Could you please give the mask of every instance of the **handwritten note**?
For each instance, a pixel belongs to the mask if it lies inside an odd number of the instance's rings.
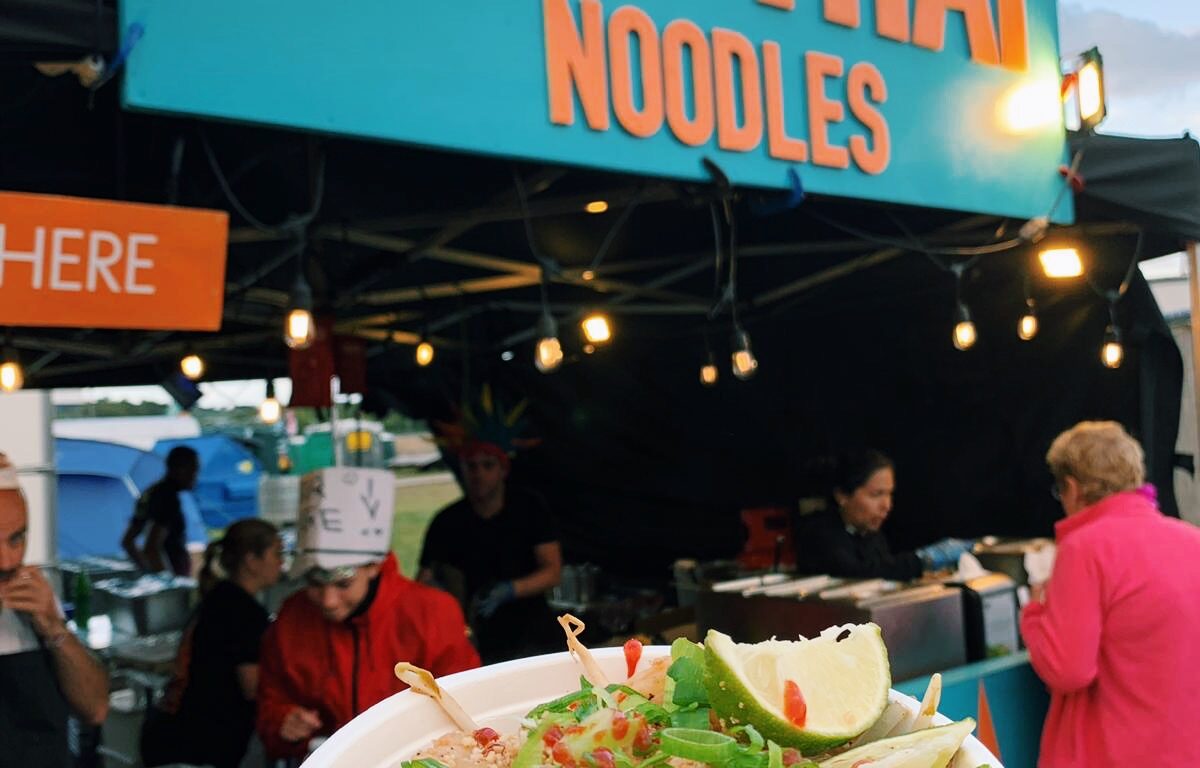
[[[361,564],[381,557],[389,551],[395,495],[395,480],[391,472],[385,470],[338,467],[318,470],[304,476],[301,486],[298,550],[315,556],[316,564],[324,568]]]

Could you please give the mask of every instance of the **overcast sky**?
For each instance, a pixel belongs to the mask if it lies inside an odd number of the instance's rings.
[[[1064,58],[1097,45],[1103,55],[1108,92],[1109,118],[1100,131],[1145,136],[1177,136],[1190,129],[1194,133],[1200,133],[1200,0],[1062,0],[1059,5],[1061,50]]]
[[[1188,129],[1200,135],[1200,0],[1061,0],[1059,7],[1061,51],[1064,58],[1098,45],[1104,57],[1110,117],[1100,131],[1141,136],[1180,136]],[[264,395],[265,383],[258,381],[202,385],[202,406],[215,408],[257,404]],[[158,386],[63,393],[62,398],[75,402],[102,396],[168,402],[169,398]],[[279,394],[285,403],[291,386],[281,380]]]

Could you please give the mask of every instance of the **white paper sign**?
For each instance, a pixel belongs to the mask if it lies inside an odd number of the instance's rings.
[[[298,537],[298,564],[307,569],[315,565],[326,569],[364,564],[382,559],[389,552],[394,509],[395,478],[389,470],[335,467],[315,471],[305,475],[302,480]]]

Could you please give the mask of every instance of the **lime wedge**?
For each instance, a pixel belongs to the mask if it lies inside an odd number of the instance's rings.
[[[946,768],[975,726],[974,720],[969,718],[949,725],[917,731],[901,736],[876,741],[848,751],[820,763],[820,768]]]
[[[886,648],[876,624],[832,626],[816,638],[793,641],[770,640],[755,644],[736,644],[725,634],[710,630],[705,640],[706,666],[705,684],[712,707],[730,725],[748,723],[779,744],[799,749],[804,754],[815,754],[837,746],[864,732],[881,716],[887,704],[891,678]]]

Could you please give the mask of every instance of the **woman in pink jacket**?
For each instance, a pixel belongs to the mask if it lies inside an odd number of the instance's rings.
[[[1159,768],[1200,767],[1200,528],[1164,516],[1157,508],[1153,487],[1144,485],[1143,453],[1140,445],[1115,422],[1082,422],[1057,437],[1046,456],[1066,518],[1055,525],[1058,552],[1052,577],[1044,591],[1037,589],[1021,615],[1021,628],[1034,669],[1051,691],[1051,703],[1041,741],[1040,768],[1153,766]]]

